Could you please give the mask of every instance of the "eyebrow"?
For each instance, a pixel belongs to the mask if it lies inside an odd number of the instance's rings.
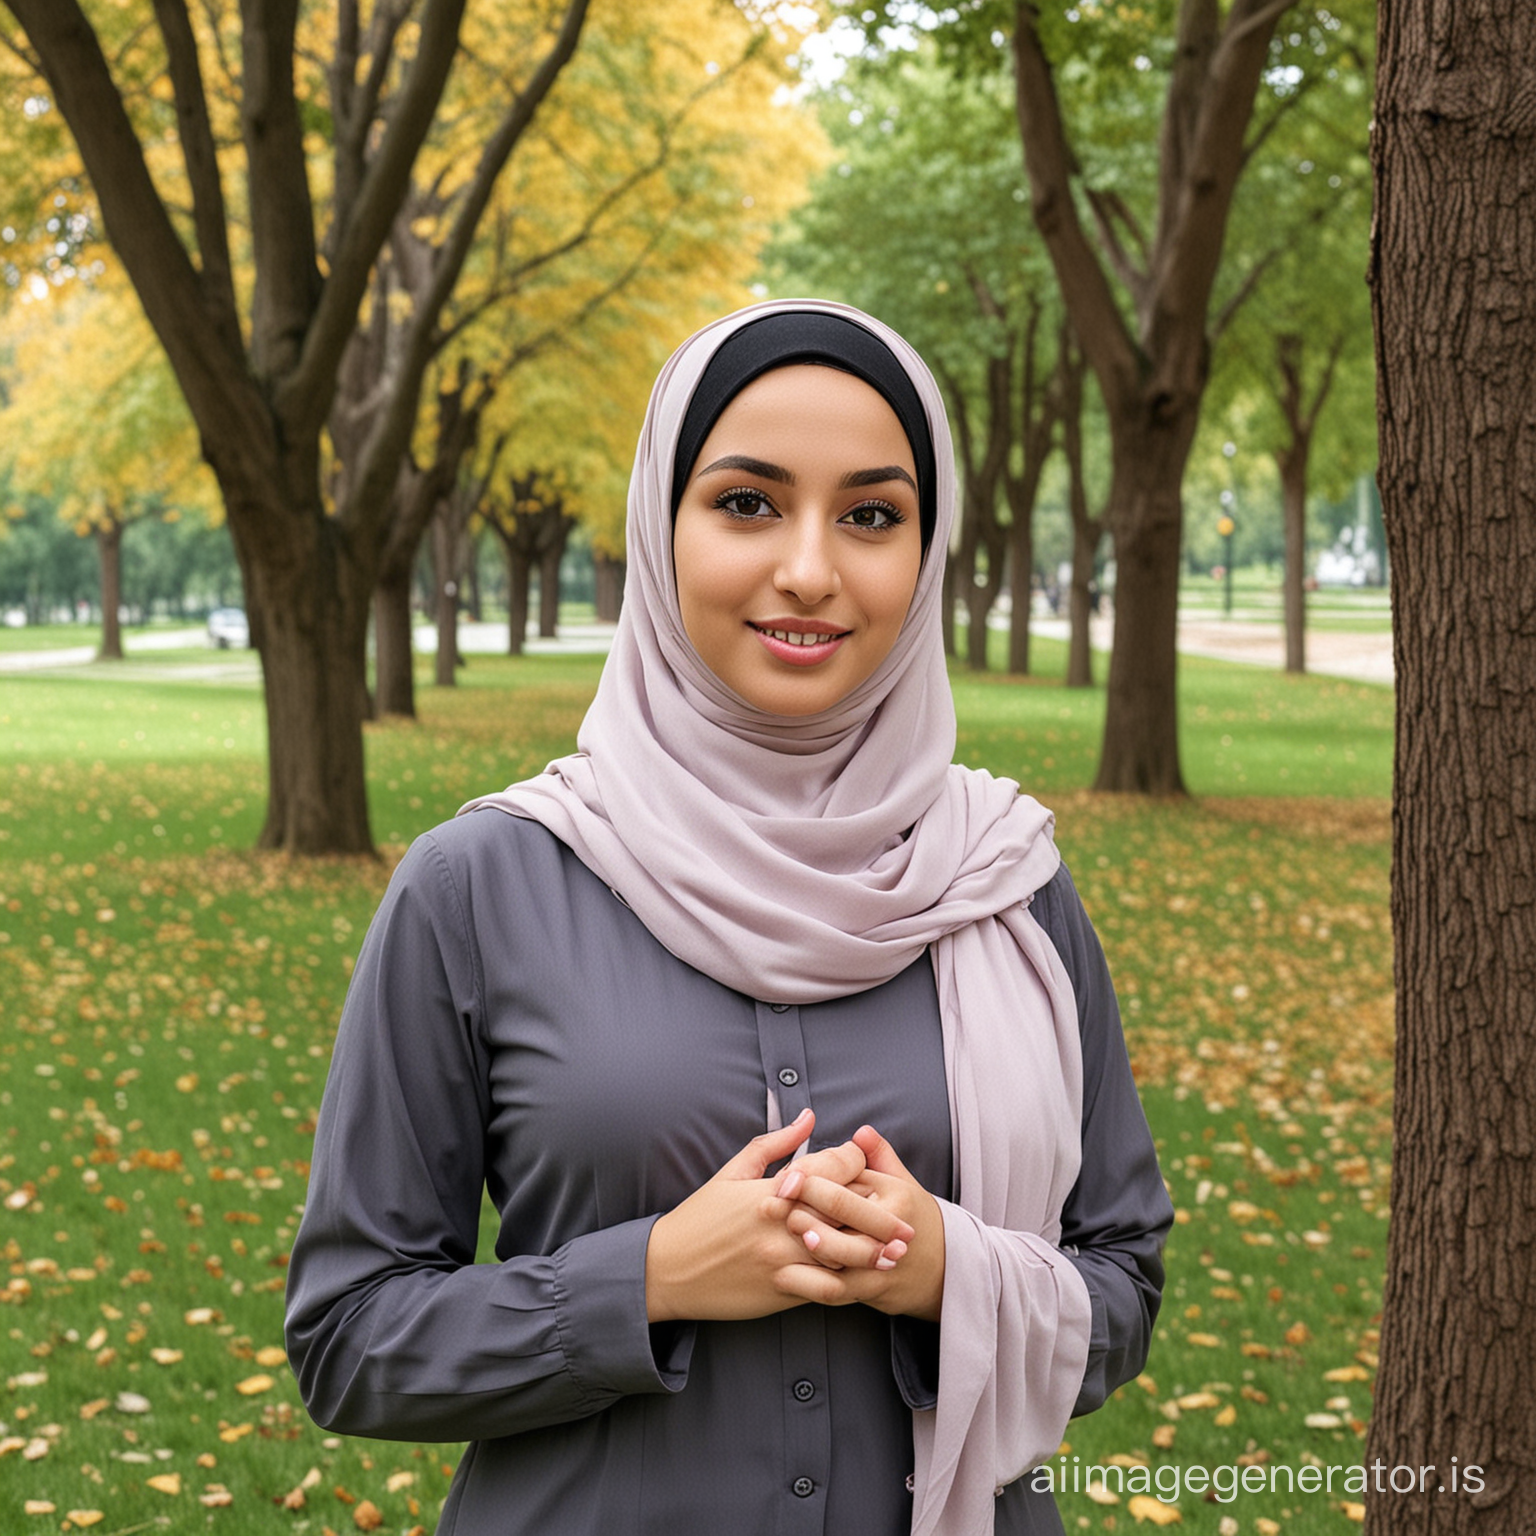
[[[793,486],[796,482],[795,474],[785,467],[745,455],[727,455],[698,470],[696,478],[719,471],[735,470],[780,483]],[[841,490],[900,481],[917,490],[913,477],[901,466],[893,464],[848,472],[841,477],[838,483]]]

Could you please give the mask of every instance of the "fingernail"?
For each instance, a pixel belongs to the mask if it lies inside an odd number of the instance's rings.
[[[821,1241],[820,1236],[813,1230],[805,1232],[803,1240],[807,1249],[814,1252],[820,1245]]]
[[[799,1170],[790,1169],[781,1174],[775,1193],[779,1198],[786,1199],[794,1198],[803,1185],[804,1179]]]
[[[903,1257],[908,1251],[908,1244],[898,1238],[886,1244],[882,1252],[882,1257],[887,1258],[893,1263]]]
[[[808,1105],[797,1115],[793,1124],[798,1124],[805,1120],[811,1115],[812,1111]]]
[[[882,1256],[876,1260],[874,1267],[880,1270],[890,1270],[896,1268],[896,1261],[886,1257]]]

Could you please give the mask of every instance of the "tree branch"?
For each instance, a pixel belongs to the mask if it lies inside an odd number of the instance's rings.
[[[346,225],[339,227],[330,271],[312,313],[295,366],[277,392],[279,412],[302,432],[318,428],[328,412],[335,385],[336,363],[346,345],[369,281],[369,273],[407,191],[416,156],[430,129],[457,49],[458,33],[467,0],[427,0],[419,25],[419,48],[391,114],[379,150],[367,168]],[[306,207],[304,217],[307,228],[312,216]]]
[[[185,0],[154,0],[154,8],[164,41],[177,110],[179,139],[193,201],[192,216],[201,263],[205,299],[215,304],[214,319],[235,351],[242,346],[227,232],[227,213],[195,37]]]
[[[205,442],[223,449],[226,462],[269,433],[264,409],[250,381],[243,351],[230,351],[228,339],[210,319],[199,276],[157,191],[97,37],[76,0],[7,0],[35,51],[56,102],[75,140],[100,205],[106,229],[172,365]]]
[[[1072,194],[1071,181],[1074,167],[1049,65],[1038,37],[1036,6],[1028,0],[1018,0],[1012,37],[1015,69],[1016,103],[1035,221],[1048,248],[1065,304],[1107,400],[1120,400],[1136,386],[1138,351],[1127,329],[1101,265],[1082,228]]]
[[[388,408],[380,415],[364,449],[364,461],[354,487],[347,516],[367,516],[388,485],[391,444],[402,440],[414,418],[422,379],[437,346],[437,324],[468,256],[480,220],[500,172],[558,76],[575,51],[591,0],[569,0],[559,33],[527,84],[511,103],[482,155],[474,176],[464,194],[449,233],[437,256],[429,289],[418,295],[402,354],[399,376]],[[462,9],[464,0],[443,0]]]

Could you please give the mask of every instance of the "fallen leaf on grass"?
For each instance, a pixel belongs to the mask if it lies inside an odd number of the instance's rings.
[[[1213,1421],[1216,1426],[1227,1427],[1234,1423],[1237,1417],[1237,1410],[1235,1405],[1229,1403],[1215,1415]]]
[[[384,1522],[385,1517],[380,1509],[369,1500],[364,1499],[353,1509],[353,1522],[358,1529],[365,1532],[378,1529]]]
[[[232,1444],[238,1441],[245,1436],[253,1432],[255,1427],[253,1423],[246,1422],[236,1425],[222,1424],[219,1431],[219,1438],[223,1443]]]
[[[1120,1496],[1102,1482],[1095,1482],[1090,1480],[1085,1491],[1088,1498],[1095,1503],[1103,1505],[1118,1505]]]
[[[1258,1536],[1280,1536],[1281,1528],[1280,1523],[1265,1517],[1259,1517],[1255,1522],[1255,1530]]]
[[[1218,1336],[1202,1332],[1198,1332],[1187,1335],[1187,1342],[1193,1346],[1207,1348],[1218,1348],[1222,1345]]]
[[[259,1374],[244,1379],[236,1384],[236,1391],[242,1395],[251,1396],[266,1392],[275,1385],[274,1379],[269,1375]]]
[[[25,1501],[24,1508],[24,1513],[28,1515],[48,1515],[56,1512],[56,1506],[48,1500],[41,1500],[33,1499]]]
[[[1353,1365],[1345,1367],[1335,1368],[1324,1373],[1324,1380],[1331,1382],[1349,1382],[1366,1381],[1370,1379],[1370,1373],[1360,1365]]]
[[[132,1391],[123,1391],[118,1394],[114,1402],[116,1411],[133,1414],[143,1414],[151,1411],[151,1404],[148,1398]]]
[[[1181,1410],[1195,1410],[1219,1407],[1222,1399],[1210,1391],[1200,1391],[1186,1394],[1176,1399],[1177,1405]]]
[[[105,1518],[104,1511],[90,1509],[70,1510],[65,1517],[67,1525],[83,1528],[93,1526]]]
[[[280,1347],[269,1346],[261,1349],[256,1353],[255,1358],[256,1363],[264,1368],[273,1368],[285,1365],[287,1361],[286,1351]]]
[[[1157,1449],[1168,1450],[1172,1448],[1177,1434],[1177,1426],[1172,1423],[1165,1423],[1154,1428],[1151,1434],[1151,1442]]]
[[[1342,1511],[1347,1518],[1355,1522],[1363,1522],[1365,1517],[1365,1507],[1363,1503],[1345,1501],[1340,1506]]]
[[[1304,1421],[1306,1427],[1317,1429],[1343,1428],[1343,1420],[1335,1413],[1325,1412],[1306,1414]]]
[[[1128,1511],[1137,1522],[1148,1522],[1160,1526],[1182,1523],[1182,1515],[1177,1507],[1163,1502],[1149,1495],[1140,1494],[1132,1497],[1127,1506]]]
[[[409,1471],[401,1470],[390,1474],[386,1481],[386,1492],[394,1493],[412,1485],[416,1480],[416,1473]]]
[[[150,1350],[151,1359],[158,1365],[167,1366],[178,1363],[185,1357],[182,1350],[164,1347],[157,1347]]]
[[[199,1503],[208,1508],[219,1508],[231,1506],[233,1502],[233,1494],[223,1484],[207,1484],[203,1493],[199,1497]]]

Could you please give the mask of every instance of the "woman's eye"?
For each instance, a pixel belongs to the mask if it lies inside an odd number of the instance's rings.
[[[754,490],[742,488],[726,492],[715,499],[715,506],[731,517],[744,521],[758,520],[767,512],[772,510],[765,496]]]
[[[843,521],[860,528],[881,531],[898,526],[906,520],[903,515],[896,507],[883,503],[866,503],[855,508],[844,515]]]

